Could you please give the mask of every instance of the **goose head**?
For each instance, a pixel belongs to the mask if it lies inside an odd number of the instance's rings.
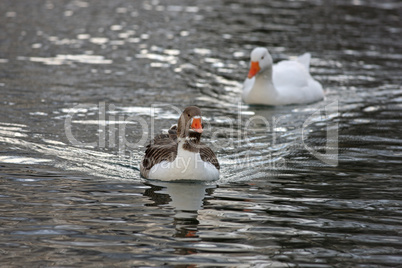
[[[200,137],[203,131],[203,127],[201,110],[198,107],[194,106],[190,106],[185,108],[185,109],[182,113],[178,121],[178,125],[177,129],[178,135],[183,138],[185,137],[196,136]]]
[[[272,68],[273,62],[272,58],[267,49],[262,47],[257,47],[251,52],[250,59],[250,69],[248,74],[248,78],[250,79],[260,73],[261,73],[266,70]]]

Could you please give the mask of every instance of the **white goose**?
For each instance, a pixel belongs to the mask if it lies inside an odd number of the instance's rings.
[[[324,98],[324,93],[321,84],[312,78],[309,72],[309,67],[311,55],[308,53],[299,56],[297,60],[285,60],[273,65],[273,61],[271,56],[266,48],[258,47],[251,52],[251,64],[248,76],[244,82],[242,97],[244,102],[249,104],[270,105],[302,104],[315,102]]]
[[[152,142],[147,147],[144,158],[140,165],[140,171],[142,176],[148,179],[166,181],[188,180],[207,181],[217,180],[219,177],[219,171],[220,167],[217,159],[213,151],[200,141],[203,130],[201,111],[197,106],[189,106],[184,110],[179,119],[177,126],[175,125],[170,129],[168,134],[163,134],[156,136]]]

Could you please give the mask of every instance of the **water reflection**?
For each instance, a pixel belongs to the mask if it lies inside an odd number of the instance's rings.
[[[82,54],[84,55],[58,55],[55,57],[18,57],[19,60],[27,60],[33,62],[37,62],[42,63],[46,65],[58,65],[76,63],[97,64],[110,64],[114,61],[107,59],[105,59],[104,56],[96,55],[88,55]]]
[[[198,211],[203,208],[206,197],[211,195],[216,187],[216,185],[211,184],[188,182],[165,182],[154,181],[145,183],[145,184],[151,187],[145,190],[144,195],[149,197],[154,203],[147,206],[156,206],[163,208],[167,205],[174,210],[173,223],[176,230],[174,237],[192,241],[194,240],[198,241],[198,226],[200,222],[198,218]]]

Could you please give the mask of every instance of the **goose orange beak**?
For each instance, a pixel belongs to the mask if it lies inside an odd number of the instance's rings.
[[[260,70],[260,67],[258,62],[257,61],[256,61],[253,62],[252,60],[251,65],[248,75],[249,80],[250,79],[256,75]]]
[[[199,133],[202,133],[203,132],[201,118],[199,117],[197,118],[193,118],[192,121],[191,125],[191,129]]]

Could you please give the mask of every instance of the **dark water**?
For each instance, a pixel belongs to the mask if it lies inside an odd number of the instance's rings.
[[[248,267],[399,267],[402,262],[402,128],[402,30],[400,1],[197,1],[24,1],[2,0],[0,4],[0,261],[4,267],[217,266]],[[221,180],[208,184],[154,182],[141,179],[137,168],[147,140],[176,121],[180,110],[189,105],[202,107],[206,124],[204,139],[216,151],[222,166]],[[276,107],[253,107],[240,103],[241,84],[247,73],[249,51],[256,46],[268,47],[276,62],[308,51],[312,53],[311,73],[326,89],[326,100],[311,105]]]

